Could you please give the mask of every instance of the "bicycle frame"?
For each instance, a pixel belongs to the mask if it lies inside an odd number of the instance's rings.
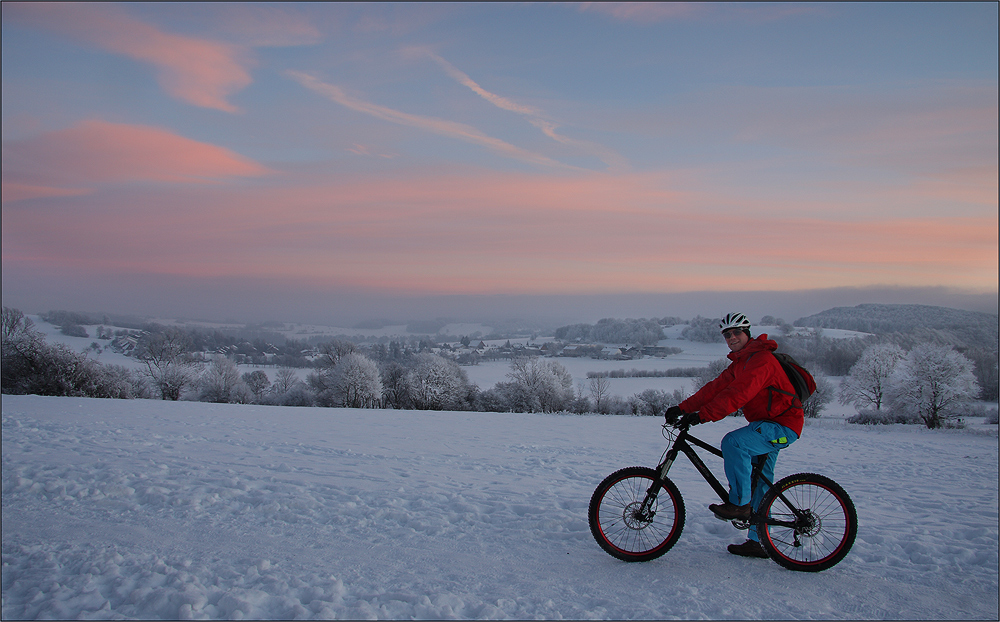
[[[671,446],[665,453],[664,458],[656,468],[659,478],[647,491],[646,497],[638,511],[647,516],[661,486],[660,481],[666,479],[669,470],[680,453],[685,455],[718,495],[723,502],[728,502],[730,494],[696,452],[694,446],[701,448],[718,457],[724,457],[721,450],[689,434],[689,426],[678,427],[678,433]],[[796,514],[796,522],[783,521],[759,515],[756,508],[752,511],[750,518],[745,521],[733,521],[743,524],[739,528],[745,528],[752,524],[784,526],[791,528],[800,528],[802,521],[806,519],[805,515],[788,500],[780,491],[777,496]],[[761,455],[753,459],[753,468],[751,474],[751,489],[755,489],[762,481],[771,489],[774,483],[761,474],[764,462]]]

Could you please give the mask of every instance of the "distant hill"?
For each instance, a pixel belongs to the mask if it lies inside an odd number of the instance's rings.
[[[863,304],[853,307],[836,307],[795,321],[794,326],[844,329],[879,334],[922,334],[935,333],[955,345],[996,350],[998,341],[998,315],[935,306],[904,304]]]

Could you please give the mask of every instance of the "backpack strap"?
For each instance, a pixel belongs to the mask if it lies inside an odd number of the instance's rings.
[[[793,408],[803,408],[803,406],[797,395],[793,392],[784,391],[772,385],[767,387],[769,392],[768,397],[768,404],[767,409],[770,413],[773,397],[773,393],[776,392],[793,398],[793,400],[791,405],[784,411],[779,416],[784,414]],[[796,406],[796,401],[799,404]]]

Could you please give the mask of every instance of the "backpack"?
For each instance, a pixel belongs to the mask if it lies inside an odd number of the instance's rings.
[[[816,391],[816,384],[812,375],[789,354],[776,352],[772,352],[786,374],[794,390],[795,395],[801,403],[810,397]],[[779,390],[774,388],[780,392],[785,393]]]

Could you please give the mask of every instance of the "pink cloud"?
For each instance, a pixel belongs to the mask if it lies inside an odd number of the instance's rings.
[[[83,188],[65,188],[10,182],[4,181],[2,185],[2,197],[3,203],[11,203],[28,199],[50,197],[59,197],[82,196],[93,192],[93,189]]]
[[[248,49],[231,44],[168,33],[126,14],[115,4],[91,3],[43,3],[21,3],[10,11],[5,7],[4,16],[29,23],[34,26],[64,34],[84,43],[149,64],[156,68],[160,85],[173,97],[194,105],[229,112],[239,112],[238,108],[227,101],[229,96],[249,85],[252,81],[247,68],[251,63]]]
[[[221,186],[184,186],[180,192],[143,194],[142,200],[106,206],[88,197],[89,209],[4,211],[4,257],[60,265],[91,265],[93,269],[193,276],[229,276],[408,291],[475,293],[678,291],[694,289],[792,289],[885,284],[961,286],[983,290],[996,289],[997,221],[995,214],[984,218],[882,218],[864,222],[837,222],[834,206],[819,217],[788,218],[799,206],[793,203],[772,205],[772,213],[751,218],[705,206],[710,197],[676,190],[676,178],[663,174],[545,176],[518,174],[436,174],[428,171],[414,177],[358,179],[246,190]],[[107,237],[109,225],[121,233],[114,245],[94,246],[89,240]],[[103,218],[93,210],[114,210]],[[38,232],[30,237],[12,232]]]
[[[12,142],[4,145],[3,162],[3,199],[4,203],[40,196],[75,196],[90,190],[65,186],[70,185],[145,181],[203,183],[224,178],[261,176],[269,172],[266,168],[227,149],[182,137],[165,129],[148,126],[118,124],[97,120],[88,120],[68,129],[56,131],[28,140]]]

